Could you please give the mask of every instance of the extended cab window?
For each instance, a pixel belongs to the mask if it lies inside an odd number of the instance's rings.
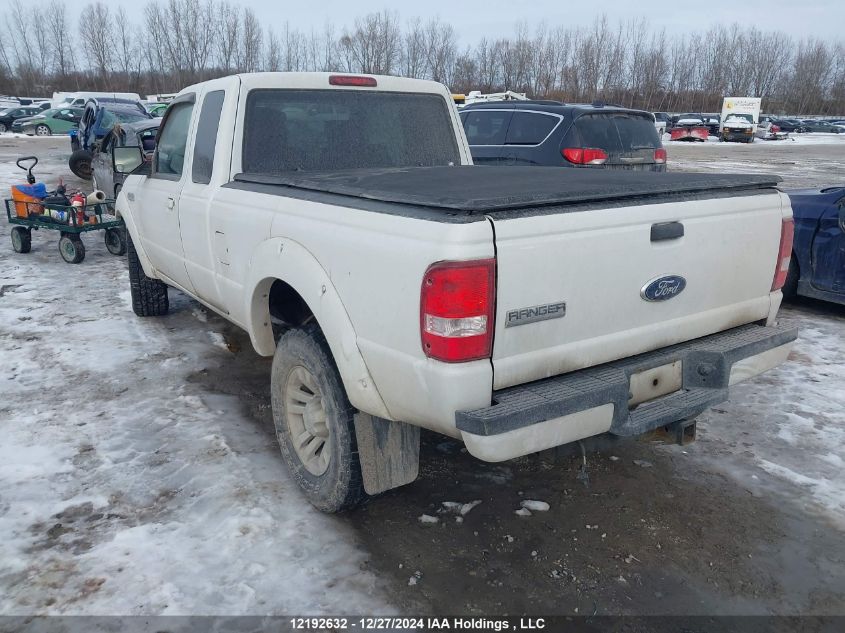
[[[219,90],[208,93],[204,98],[197,129],[192,166],[192,182],[208,184],[210,182],[213,169],[215,149],[223,103],[226,91]]]
[[[465,131],[469,145],[505,145],[506,134],[513,114],[512,110],[476,110],[465,113],[462,117]]]
[[[243,147],[242,170],[248,173],[275,173],[291,171],[336,170],[342,169],[449,165],[461,162],[447,102],[441,95],[348,90],[326,90],[262,89],[251,91],[247,99]]]
[[[193,103],[180,103],[174,105],[161,131],[152,173],[167,176],[181,176],[183,168],[187,141],[193,107]]]
[[[558,117],[552,115],[533,112],[520,112],[515,112],[508,128],[505,143],[509,145],[537,145],[542,143],[560,121]]]

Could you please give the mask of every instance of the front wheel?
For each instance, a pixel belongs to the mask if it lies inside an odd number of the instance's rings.
[[[354,507],[365,497],[354,429],[353,412],[324,336],[315,323],[299,329],[289,330],[279,340],[273,362],[271,378],[271,393],[273,417],[281,452],[291,474],[313,506],[324,512],[333,513]]]
[[[125,255],[127,251],[126,242],[123,229],[110,228],[105,230],[104,241],[107,249],[112,255],[119,256]]]
[[[63,235],[60,240],[59,245],[59,250],[62,257],[67,263],[76,264],[81,263],[85,257],[85,248],[80,238],[75,235]]]
[[[7,127],[5,124],[1,123],[0,124],[0,133],[4,133],[7,131]]]
[[[50,129],[47,125],[41,124],[35,128],[35,135],[40,136],[48,136],[52,134]]]
[[[18,226],[12,228],[11,235],[13,250],[18,253],[29,253],[31,250],[31,230],[23,227]]]
[[[132,306],[134,313],[139,317],[160,316],[167,314],[169,307],[168,287],[161,280],[150,278],[145,274],[134,246],[131,236],[127,231],[126,236],[127,258]]]

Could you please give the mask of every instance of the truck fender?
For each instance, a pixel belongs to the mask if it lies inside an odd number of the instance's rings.
[[[358,347],[356,333],[339,295],[328,274],[314,256],[298,242],[278,237],[269,239],[257,246],[252,256],[245,286],[245,321],[254,349],[262,356],[273,356],[276,347],[269,312],[269,295],[272,284],[277,280],[287,283],[301,296],[311,311],[325,336],[351,404],[359,410],[381,418],[392,419],[375,385]]]

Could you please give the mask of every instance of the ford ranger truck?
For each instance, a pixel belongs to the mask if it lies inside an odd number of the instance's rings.
[[[273,415],[283,458],[309,500],[323,511],[338,511],[369,495],[413,481],[418,473],[420,427],[460,440],[476,458],[494,463],[603,434],[633,437],[662,427],[681,431],[706,408],[727,399],[730,386],[784,362],[797,332],[776,322],[789,263],[793,228],[791,205],[772,176],[629,172],[547,167],[474,166],[451,94],[439,83],[404,78],[314,73],[260,73],[225,77],[186,88],[173,100],[163,120],[154,157],[128,177],[115,206],[128,230],[128,266],[133,310],[141,317],[166,314],[169,288],[179,289],[247,332],[258,355],[273,357],[270,386]]]

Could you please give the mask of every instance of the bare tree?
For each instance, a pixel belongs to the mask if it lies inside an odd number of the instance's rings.
[[[74,57],[68,32],[69,30],[67,17],[66,6],[62,0],[51,0],[45,12],[45,28],[52,45],[51,49],[53,54],[52,68],[59,81],[63,82],[70,72],[74,64]]]
[[[103,85],[107,82],[112,69],[113,57],[113,30],[114,26],[111,13],[107,5],[99,1],[88,5],[84,8],[80,16],[79,31],[82,35],[83,47],[89,62],[89,68],[94,72],[94,82]]]

